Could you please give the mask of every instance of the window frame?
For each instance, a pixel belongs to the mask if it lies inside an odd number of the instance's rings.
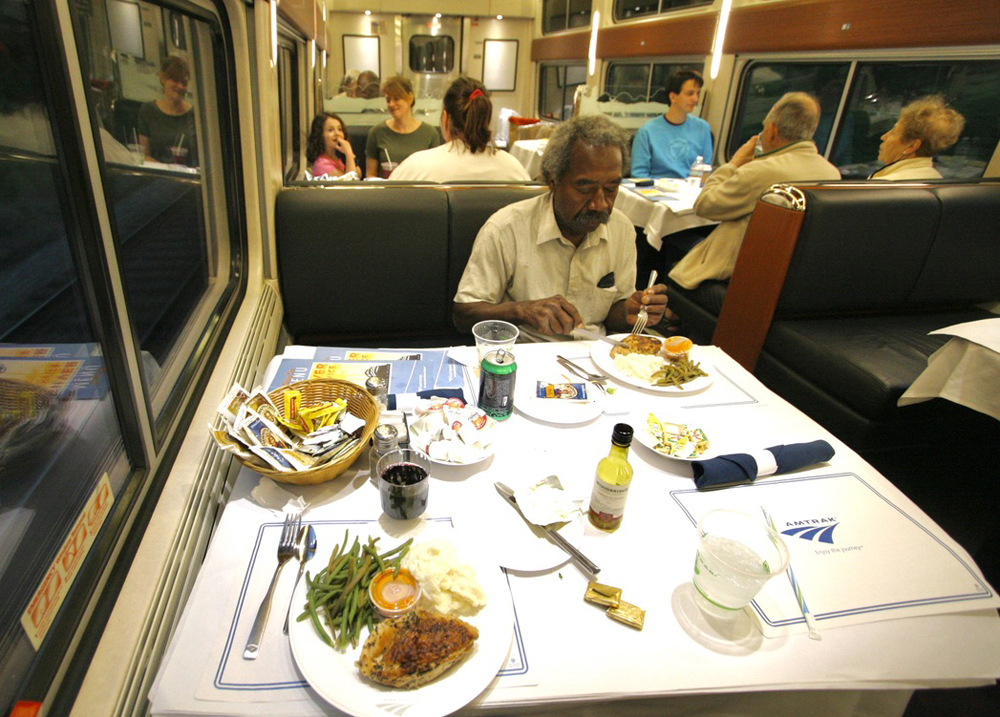
[[[675,7],[673,6],[664,7],[664,3],[671,3],[675,0],[659,0],[657,10],[625,16],[619,15],[619,0],[612,0],[612,8],[611,12],[614,23],[637,21],[661,15],[668,15],[672,13],[695,8],[703,8],[712,6],[716,0],[695,0],[689,3]]]
[[[594,0],[589,0],[590,6],[586,23],[576,26],[570,26],[570,11],[573,0],[542,0],[541,7],[541,11],[542,34],[545,35],[568,31],[578,31],[583,28],[589,28],[591,23],[594,11]],[[548,7],[553,2],[565,2],[565,9],[563,13],[563,21],[560,27],[545,28],[549,18]]]

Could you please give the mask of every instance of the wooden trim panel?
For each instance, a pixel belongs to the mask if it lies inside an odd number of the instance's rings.
[[[697,15],[688,15],[683,17],[636,24],[621,24],[601,29],[598,36],[597,55],[603,58],[616,58],[646,56],[708,55],[711,51],[716,23],[717,12],[711,11]]]
[[[995,44],[1000,42],[1000,6],[996,0],[964,0],[960,2],[943,2],[936,0],[794,0],[789,2],[739,7],[732,11],[725,49],[727,53],[802,51]]]
[[[722,348],[748,371],[753,372],[769,329],[806,213],[759,201],[750,220],[722,306],[711,343]]]
[[[569,33],[535,39],[531,42],[531,62],[558,60],[586,60],[588,55],[590,34],[589,30]]]

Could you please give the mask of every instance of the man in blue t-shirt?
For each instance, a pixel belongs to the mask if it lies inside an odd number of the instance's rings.
[[[665,114],[648,122],[637,131],[632,146],[631,176],[641,178],[655,178],[664,177],[687,178],[697,157],[701,156],[706,164],[712,164],[712,139],[709,123],[690,114],[698,103],[703,81],[701,74],[694,70],[682,70],[672,74],[666,84],[669,108]]]

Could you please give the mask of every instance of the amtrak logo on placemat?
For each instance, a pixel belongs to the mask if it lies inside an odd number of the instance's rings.
[[[796,521],[789,521],[785,525],[793,526],[781,531],[783,535],[793,536],[805,540],[833,544],[833,533],[840,523],[834,518],[825,518]]]

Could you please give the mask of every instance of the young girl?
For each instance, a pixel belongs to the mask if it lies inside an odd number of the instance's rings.
[[[335,114],[323,112],[314,117],[306,150],[306,155],[313,177],[329,176],[338,177],[348,172],[354,172],[360,176],[356,165],[354,151],[346,136],[346,128],[340,117]]]

